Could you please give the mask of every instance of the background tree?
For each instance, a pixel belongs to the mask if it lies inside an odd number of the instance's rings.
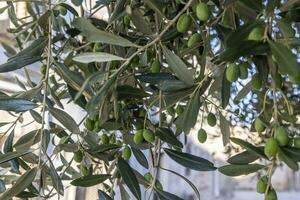
[[[4,73],[22,68],[25,72],[29,88],[23,87],[25,92],[9,95],[1,93],[0,108],[19,116],[8,131],[0,162],[6,168],[10,168],[11,172],[21,174],[17,181],[1,181],[2,185],[13,182],[13,186],[2,193],[0,199],[9,199],[14,196],[23,197],[42,197],[47,199],[56,193],[63,195],[64,189],[63,180],[71,180],[71,185],[87,187],[102,183],[105,189],[98,194],[104,199],[114,199],[114,185],[125,184],[136,199],[141,199],[140,183],[163,199],[182,199],[174,194],[168,193],[157,180],[161,154],[165,154],[184,167],[200,171],[212,171],[217,169],[225,175],[236,176],[261,171],[262,177],[258,180],[257,191],[264,194],[267,200],[278,199],[272,184],[272,175],[278,165],[283,162],[293,170],[298,170],[300,139],[297,135],[298,124],[300,67],[297,58],[299,41],[299,2],[292,0],[258,0],[254,1],[238,0],[185,1],[151,0],[95,1],[95,5],[84,11],[85,1],[73,0],[71,5],[61,1],[26,1],[29,16],[20,20],[16,16],[13,1],[7,1],[7,10],[14,27],[8,30],[15,38],[15,47],[4,46],[10,58],[5,64],[0,65],[0,72]],[[195,125],[200,110],[210,126],[220,125],[224,146],[230,148],[233,143],[246,150],[230,158],[227,165],[218,168],[210,161],[181,151],[185,144],[179,139],[179,135],[187,135]],[[14,127],[24,112],[29,112],[40,125],[40,129],[24,134],[14,143]],[[87,111],[87,116],[78,125],[69,114],[65,112],[61,99],[69,99]],[[230,123],[246,126],[258,134],[246,141],[230,137]],[[127,161],[132,155],[150,172],[143,176],[130,166]],[[25,67],[33,63],[39,63],[43,79],[36,81]],[[107,9],[108,21],[93,17],[102,9]],[[45,115],[48,111],[60,124],[51,121],[49,127],[45,126]],[[62,155],[63,151],[74,152],[74,158],[68,162]],[[201,128],[198,137],[200,142],[205,142],[207,136],[205,130]],[[49,144],[56,146],[53,155],[48,155],[46,150]],[[60,166],[53,166],[53,158],[60,158]],[[70,165],[76,161],[80,167],[80,173]],[[142,150],[149,150],[149,163]],[[86,126],[82,130],[79,126],[82,122]],[[80,8],[81,12],[77,13],[75,7]],[[195,189],[198,198],[200,193]]]

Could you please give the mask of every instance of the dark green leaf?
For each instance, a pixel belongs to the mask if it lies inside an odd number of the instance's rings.
[[[197,90],[191,98],[188,103],[187,106],[184,111],[177,119],[175,122],[175,124],[179,127],[187,134],[189,133],[191,128],[193,128],[197,120],[199,111],[201,104],[200,96],[201,94],[201,90]]]
[[[117,87],[117,96],[119,100],[121,100],[133,98],[141,98],[146,97],[149,95],[143,91],[145,90],[139,89],[141,88],[136,88],[129,85],[120,85],[118,86]]]
[[[89,187],[92,186],[97,185],[103,182],[109,178],[110,178],[110,175],[108,174],[99,174],[97,175],[89,175],[81,177],[72,181],[71,184],[75,186],[85,187]]]
[[[148,161],[146,157],[142,151],[138,149],[132,148],[131,149],[132,151],[134,156],[139,163],[144,167],[147,169],[149,168]]]
[[[249,152],[254,154],[258,156],[263,158],[268,159],[261,148],[259,148],[247,142],[237,138],[230,138],[232,142],[235,142],[233,143],[237,144],[242,147],[249,151]]]
[[[98,190],[98,200],[113,200],[111,197],[104,192],[100,190]]]
[[[33,168],[29,170],[21,176],[20,177],[14,185],[0,196],[0,200],[6,200],[10,199],[15,196],[17,195],[24,190],[33,182],[37,172],[37,168]]]
[[[287,166],[293,170],[296,171],[300,168],[299,167],[297,163],[297,159],[296,161],[290,157],[286,154],[279,148],[278,153],[278,155],[280,159],[281,160],[285,163],[286,163]]]
[[[269,44],[271,48],[272,53],[274,56],[278,65],[279,69],[282,74],[288,74],[293,76],[300,73],[300,66],[298,62],[297,61],[297,56],[294,54],[293,54],[291,50],[284,45],[280,43],[271,41],[269,41]]]
[[[229,176],[234,176],[247,175],[251,173],[253,173],[261,169],[266,167],[267,166],[256,164],[247,164],[243,165],[229,165],[223,166],[218,169],[222,174]]]
[[[171,193],[164,191],[160,190],[156,190],[157,195],[158,195],[160,200],[183,200],[183,199]]]
[[[248,164],[253,162],[257,160],[258,158],[259,160],[259,156],[248,151],[243,151],[245,152],[239,153],[231,157],[227,160],[228,163],[233,164],[238,164],[236,165],[243,164]]]
[[[183,147],[182,143],[178,140],[172,130],[168,128],[160,127],[156,130],[155,135],[158,137],[163,141],[168,143],[168,144],[172,145],[176,147],[183,148]]]
[[[188,69],[186,65],[179,57],[166,47],[164,46],[162,46],[162,48],[164,56],[165,56],[170,68],[173,70],[177,77],[189,86],[193,85],[194,83],[193,76],[191,72]]]
[[[178,163],[188,168],[193,169],[199,171],[212,171],[216,169],[216,167],[214,167],[213,163],[203,158],[195,156],[190,154],[177,151],[165,148],[164,149],[164,150],[168,156]]]
[[[13,159],[16,158],[20,157],[27,154],[31,152],[32,151],[26,150],[28,151],[21,150],[17,150],[19,151],[9,152],[5,154],[0,154],[0,164],[1,164],[8,161]]]
[[[49,108],[50,113],[52,114],[54,118],[55,118],[70,131],[75,134],[79,134],[80,132],[79,128],[77,124],[73,118],[68,114],[66,112],[59,109],[52,107],[54,108]]]
[[[118,161],[117,166],[123,180],[127,186],[136,198],[139,200],[141,199],[141,194],[140,187],[138,183],[138,181],[132,169],[126,161],[122,158],[118,158]]]
[[[0,98],[0,110],[13,111],[20,112],[30,110],[36,108],[38,105],[29,100],[20,98]]]

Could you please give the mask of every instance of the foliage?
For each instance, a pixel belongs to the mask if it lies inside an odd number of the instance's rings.
[[[27,82],[16,81],[24,91],[12,94],[1,93],[0,108],[18,117],[2,136],[7,135],[0,159],[1,167],[7,169],[1,176],[1,199],[8,199],[14,196],[26,198],[39,196],[46,199],[55,194],[63,195],[65,189],[69,184],[86,187],[103,184],[103,191],[99,191],[99,199],[114,199],[114,187],[119,185],[122,199],[127,199],[129,191],[137,199],[141,199],[141,184],[162,199],[183,199],[166,191],[157,178],[158,170],[164,170],[182,178],[191,186],[199,199],[199,193],[193,183],[173,170],[160,167],[160,160],[163,153],[184,167],[200,171],[218,171],[229,176],[244,175],[261,171],[267,181],[259,181],[259,193],[265,193],[266,198],[277,198],[271,178],[276,167],[282,162],[294,170],[298,170],[300,147],[296,129],[300,127],[297,118],[300,111],[298,90],[300,79],[300,66],[298,62],[299,30],[299,2],[292,0],[258,0],[254,1],[238,0],[188,0],[143,0],[104,0],[93,1],[93,7],[82,0],[74,0],[70,3],[33,0],[26,1],[27,17],[17,18],[15,3],[9,0],[1,12],[6,10],[14,26],[8,30],[15,40],[15,44],[7,43],[2,44],[9,58],[6,63],[0,65],[0,74],[17,70],[26,72]],[[208,125],[220,127],[224,145],[229,148],[238,146],[245,150],[229,158],[228,165],[217,167],[206,159],[184,152],[185,145],[179,136],[187,135],[196,124],[199,113],[208,118]],[[16,124],[21,123],[24,112],[29,112],[40,127],[16,139],[14,132]],[[79,124],[64,109],[61,99],[68,99],[86,111],[86,115]],[[249,126],[255,137],[246,141],[231,136],[230,125],[236,123]],[[133,155],[149,173],[144,176],[130,166],[128,159]],[[30,69],[33,63],[40,66],[41,79],[37,80]],[[45,126],[45,116],[48,111],[56,120]],[[105,10],[108,14],[107,20],[96,17],[99,12]],[[75,155],[72,160],[65,159],[64,155],[71,152]],[[48,145],[56,146],[53,153],[47,154]],[[199,140],[204,143],[207,136],[205,130],[201,129],[204,134]]]

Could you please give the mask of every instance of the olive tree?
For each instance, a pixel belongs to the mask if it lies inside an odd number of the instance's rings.
[[[9,58],[0,68],[2,74],[15,70],[24,71],[27,79],[27,83],[17,82],[24,91],[12,94],[1,93],[0,108],[17,117],[2,137],[6,138],[0,158],[1,167],[7,169],[1,176],[1,199],[38,197],[46,199],[56,194],[61,195],[69,185],[88,187],[101,184],[103,189],[99,191],[99,199],[114,199],[115,188],[119,187],[123,194],[130,193],[137,199],[141,199],[141,185],[161,199],[183,199],[176,195],[164,190],[158,179],[158,170],[165,170],[185,178],[171,169],[164,169],[160,162],[162,153],[184,167],[199,171],[218,171],[230,177],[260,172],[256,191],[264,194],[266,200],[278,199],[272,183],[272,175],[278,166],[283,163],[293,170],[297,171],[300,154],[300,140],[298,130],[300,66],[297,60],[299,41],[299,2],[294,0],[200,0],[101,0],[93,1],[73,0],[69,3],[64,1],[25,0],[28,16],[19,19],[16,15],[15,0],[8,0],[6,5],[1,11],[7,10],[12,26],[8,31],[14,39],[14,45],[2,44]],[[244,150],[229,158],[226,166],[216,166],[210,161],[184,151],[185,144],[183,139],[194,127],[200,114],[209,126],[219,126],[224,146],[229,149],[238,147]],[[25,112],[30,113],[35,122],[39,124],[39,129],[23,134],[17,139],[14,135],[14,128]],[[81,122],[77,122],[64,109],[63,99],[73,102],[86,111],[86,115]],[[230,124],[238,123],[247,127],[253,134],[246,140],[230,136]],[[144,175],[139,173],[128,161],[132,155],[142,166],[150,171]],[[37,80],[28,68],[33,63],[40,66],[41,79]],[[200,126],[198,134],[199,142],[205,143],[207,136],[206,130]],[[106,21],[95,16],[104,10],[109,15]],[[55,120],[46,125],[45,119],[48,112]],[[190,184],[199,199],[199,193],[193,183],[185,179]],[[49,145],[56,147],[52,154],[46,153]],[[66,152],[75,154],[71,160],[64,157]],[[250,111],[252,117],[246,117]]]

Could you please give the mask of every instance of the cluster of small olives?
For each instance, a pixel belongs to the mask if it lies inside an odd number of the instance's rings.
[[[247,79],[248,77],[248,63],[244,62],[238,65],[234,63],[229,64],[226,69],[225,73],[226,79],[230,82],[234,82],[238,80],[238,78],[243,79]]]
[[[86,118],[85,125],[86,129],[93,132],[99,132],[101,129],[98,117],[97,115],[93,117],[90,117]]]
[[[145,140],[147,142],[151,143],[155,141],[155,135],[153,131],[149,129],[140,129],[142,130],[138,130],[135,134],[133,138],[134,143],[139,144],[140,144]]]
[[[215,115],[214,114],[210,112],[209,114],[208,112],[207,119],[207,124],[212,127],[213,127],[217,124],[217,120]],[[200,130],[199,128],[198,135],[198,141],[201,143],[205,143],[207,139],[207,133],[202,127]]]

